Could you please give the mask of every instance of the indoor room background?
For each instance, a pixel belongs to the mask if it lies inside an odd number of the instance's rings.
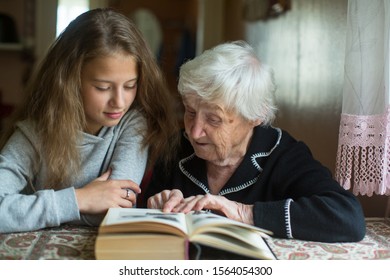
[[[347,12],[348,0],[291,0],[280,1],[270,0],[256,1],[258,5],[256,10],[247,9],[251,0],[74,0],[0,0],[0,130],[6,123],[13,109],[22,100],[23,88],[33,69],[62,28],[60,24],[66,24],[67,18],[83,11],[79,4],[85,5],[85,9],[110,6],[134,19],[148,41],[165,74],[172,93],[180,108],[176,87],[178,69],[183,61],[221,42],[236,40],[246,40],[255,48],[263,62],[273,66],[277,86],[276,101],[279,110],[275,125],[287,130],[296,138],[307,143],[316,158],[334,173],[336,162],[339,126],[342,103],[344,55],[345,51]],[[374,195],[371,197],[359,196],[366,216],[383,216],[388,197]],[[59,16],[59,5],[63,2],[68,2],[67,11]]]

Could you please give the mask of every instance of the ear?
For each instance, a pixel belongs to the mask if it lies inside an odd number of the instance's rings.
[[[251,121],[253,126],[254,127],[258,126],[262,124],[262,122],[259,118],[258,120],[255,120]]]

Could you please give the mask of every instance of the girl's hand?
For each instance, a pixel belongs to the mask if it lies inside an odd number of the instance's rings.
[[[172,189],[174,190],[165,190],[149,198],[147,202],[147,207],[149,208],[162,209],[163,212],[171,212],[173,208],[181,204],[183,200],[183,195],[181,191],[177,189]]]
[[[103,213],[112,207],[118,207],[131,208],[136,202],[136,194],[140,194],[141,190],[137,184],[130,180],[113,180],[109,179],[110,171],[108,171],[96,179],[83,187],[75,190],[77,202],[79,207],[80,213],[87,214],[98,214]],[[128,188],[132,191],[127,191]]]

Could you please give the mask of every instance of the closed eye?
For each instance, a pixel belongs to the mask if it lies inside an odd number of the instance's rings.
[[[222,121],[220,120],[222,119],[216,118],[209,118],[207,119],[208,123],[209,123],[214,126],[216,126],[220,125]]]
[[[127,85],[123,87],[126,89],[131,89],[129,90],[134,89],[137,87],[137,83],[135,83],[131,85]]]
[[[222,122],[222,118],[219,116],[213,113],[210,113],[206,115],[207,117],[207,122],[212,125],[215,126],[217,126],[221,124]]]
[[[99,91],[106,91],[110,90],[110,87],[105,87],[95,86],[95,88]]]
[[[194,110],[191,110],[187,108],[185,108],[185,112],[188,117],[195,117],[196,113]]]

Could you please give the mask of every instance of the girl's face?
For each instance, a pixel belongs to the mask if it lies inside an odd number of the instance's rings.
[[[96,135],[103,126],[111,127],[117,125],[126,112],[128,111],[135,98],[137,91],[138,70],[136,61],[133,56],[119,52],[108,56],[93,59],[85,64],[81,72],[81,94],[83,101],[87,124],[85,132]]]

